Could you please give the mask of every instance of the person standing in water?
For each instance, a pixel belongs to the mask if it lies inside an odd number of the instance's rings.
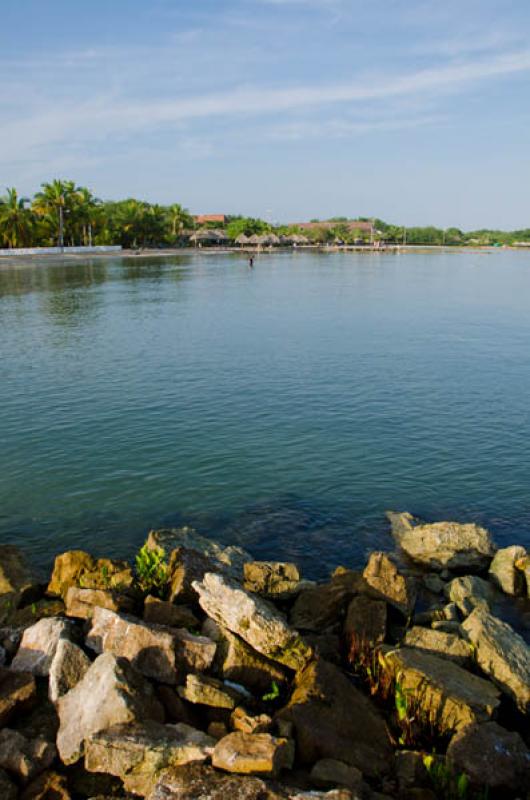
[[[251,267],[251,269],[254,265],[254,258],[255,257],[251,256],[249,258],[249,267]]]

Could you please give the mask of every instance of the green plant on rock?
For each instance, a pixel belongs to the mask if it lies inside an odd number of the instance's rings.
[[[279,699],[280,695],[280,689],[276,681],[272,681],[271,686],[271,690],[267,693],[262,696],[262,702],[274,702]]]
[[[433,788],[437,796],[442,800],[488,800],[489,792],[487,788],[475,790],[471,789],[468,775],[465,773],[455,773],[448,765],[443,757],[438,757],[434,755],[424,755],[423,762],[427,772],[432,782]]]
[[[169,579],[169,570],[164,549],[160,547],[149,548],[145,543],[138,553],[135,560],[138,583],[143,592],[152,594],[162,599],[167,592]]]

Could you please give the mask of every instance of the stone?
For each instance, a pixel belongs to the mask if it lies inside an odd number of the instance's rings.
[[[279,795],[272,791],[263,780],[257,777],[247,775],[243,776],[220,772],[202,764],[193,763],[184,766],[165,770],[160,776],[156,786],[147,800],[226,800],[232,798],[239,800],[279,800]]]
[[[67,591],[65,600],[67,616],[82,619],[91,619],[93,615],[95,606],[118,612],[122,611],[129,612],[134,610],[134,601],[130,596],[120,593],[114,590],[80,588],[76,586],[70,586]]]
[[[21,795],[20,800],[72,800],[66,777],[56,772],[48,771],[43,773],[29,784],[24,790]]]
[[[526,594],[529,599],[530,597],[530,555],[528,555],[524,558],[517,561],[516,566],[521,572],[523,574],[526,586]]]
[[[358,595],[351,600],[348,608],[343,630],[344,638],[348,649],[357,643],[368,646],[373,647],[383,642],[386,634],[387,614],[387,606],[385,601],[373,599],[365,595]]]
[[[256,593],[271,599],[287,599],[294,596],[300,589],[300,573],[295,563],[264,561],[252,561],[244,564],[244,587],[247,591]]]
[[[61,759],[66,764],[75,763],[84,753],[84,743],[86,738],[115,724],[149,720],[163,722],[164,712],[162,707],[155,697],[153,688],[125,659],[119,658],[110,653],[104,653],[95,660],[80,682],[64,696],[60,698],[57,705],[60,724],[57,740],[57,745]]]
[[[495,552],[495,548],[491,536],[487,530],[473,523],[441,522],[421,524],[408,513],[387,512],[387,517],[391,523],[392,533],[400,547],[411,559],[427,566],[433,570],[440,571],[446,568],[475,571],[480,571],[488,567]]]
[[[13,775],[24,784],[31,780],[50,766],[56,756],[56,749],[54,744],[43,739],[28,739],[17,731],[5,728],[0,731],[0,767]]]
[[[469,662],[472,654],[472,650],[468,642],[463,639],[459,636],[439,630],[431,629],[415,626],[407,631],[403,641],[404,645],[414,648],[426,653],[448,659],[465,667]]]
[[[55,708],[46,695],[46,688],[45,684],[41,684],[38,688],[38,697],[37,704],[27,711],[14,717],[10,723],[10,727],[18,731],[28,739],[46,739],[44,740],[55,742],[59,726],[59,719]]]
[[[147,623],[179,628],[197,628],[200,624],[198,618],[188,606],[175,604],[175,603],[164,601],[150,595],[145,600],[143,618]]]
[[[493,582],[505,593],[511,595],[524,595],[526,587],[524,576],[521,570],[516,567],[516,563],[526,558],[526,549],[521,546],[516,545],[500,549],[496,553],[489,567],[489,578]]]
[[[24,629],[31,626],[41,619],[52,617],[57,617],[65,615],[65,607],[63,602],[59,600],[40,599],[30,605],[18,609],[9,616],[10,625]]]
[[[21,549],[14,545],[0,545],[0,621],[4,622],[12,608],[16,609],[21,605],[30,603],[38,599],[42,590],[42,585],[38,576],[30,565]]]
[[[28,672],[36,676],[44,677],[48,676],[50,667],[56,652],[59,641],[64,638],[70,638],[72,634],[72,624],[63,618],[56,617],[42,619],[24,631],[20,645],[15,657],[12,662],[11,669],[15,671]]]
[[[8,625],[0,628],[0,642],[2,647],[5,651],[7,656],[13,657],[18,649],[21,641],[24,630],[24,627],[15,627]]]
[[[295,670],[301,669],[311,657],[312,651],[296,631],[289,627],[284,618],[266,601],[239,588],[219,575],[207,573],[201,583],[195,581],[193,585],[199,596],[199,603],[206,614],[219,624],[244,640],[254,649],[271,660],[276,661]]]
[[[356,793],[355,797],[350,790],[345,788],[322,792],[318,791],[297,791],[288,795],[288,800],[360,800],[360,795]],[[370,800],[395,800],[385,795],[378,795],[375,793],[370,793]]]
[[[368,585],[390,604],[396,608],[407,617],[413,611],[416,598],[416,585],[414,580],[400,573],[395,563],[385,552],[372,552],[363,574],[364,578]]]
[[[244,698],[242,694],[231,687],[216,679],[208,676],[200,675],[188,674],[186,680],[186,685],[178,689],[181,698],[191,703],[232,710]]]
[[[84,676],[92,663],[81,647],[66,639],[60,639],[49,670],[49,699],[54,703],[76,685]]]
[[[289,769],[293,766],[294,754],[294,743],[288,740],[274,737],[267,733],[251,734],[239,732],[232,732],[216,743],[212,756],[212,763],[214,767],[225,771],[246,774],[278,775],[282,769]]]
[[[431,593],[435,594],[439,594],[444,591],[445,583],[440,577],[437,573],[430,573],[423,576],[422,580],[424,585]]]
[[[266,714],[260,714],[256,716],[250,715],[244,707],[239,706],[235,708],[230,717],[230,725],[232,730],[247,733],[270,733],[272,726],[272,718]]]
[[[495,595],[495,590],[489,582],[477,576],[463,576],[454,579],[447,585],[446,590],[447,598],[456,605],[463,615],[466,616],[472,612],[474,608],[481,607],[488,610],[491,603],[494,599]]]
[[[213,661],[216,647],[214,643],[204,637],[192,636],[188,631],[147,624],[136,618],[120,614],[96,606],[92,620],[92,626],[86,639],[86,645],[96,652],[111,652],[115,655],[127,658],[138,671],[147,676],[163,683],[174,684],[178,682],[180,672],[190,669],[207,669]]]
[[[10,780],[7,774],[4,770],[0,770],[0,797],[4,800],[17,800],[18,796],[18,789],[14,783]],[[28,797],[27,800],[31,800]]]
[[[440,620],[436,620],[432,622],[431,626],[433,630],[440,631],[451,635],[460,636],[460,623],[456,621]]]
[[[443,607],[443,613],[445,620],[452,622],[459,622],[460,618],[457,604],[453,602],[450,602]]]
[[[217,741],[221,739],[228,734],[228,730],[224,722],[218,721],[214,721],[209,723],[207,730],[208,735]]]
[[[527,790],[530,785],[530,752],[519,734],[505,729],[495,722],[471,725],[463,729],[452,738],[447,751],[447,761],[455,772],[467,774],[472,784],[476,786],[485,787],[489,790]]]
[[[367,587],[360,574],[344,570],[335,572],[330,582],[309,587],[300,592],[291,610],[290,621],[294,628],[305,631],[321,632],[338,622],[342,620],[347,606],[351,599],[360,591]]]
[[[316,632],[304,632],[304,639],[314,652],[316,657],[320,657],[329,662],[340,665],[342,662],[342,641],[339,635],[328,630],[320,633]]]
[[[409,647],[405,647],[385,652],[385,661],[398,680],[404,692],[411,696],[423,717],[442,734],[458,730],[476,721],[487,721],[495,714],[500,702],[500,693],[493,684],[475,675],[446,659],[431,655]]]
[[[429,786],[433,784],[424,763],[424,753],[410,750],[396,750],[395,755],[395,772],[399,788],[401,794],[407,792],[415,787]],[[434,759],[436,756],[430,756]]]
[[[319,788],[327,788],[344,787],[356,792],[361,792],[363,783],[363,775],[358,769],[343,762],[331,759],[322,759],[315,763],[311,770],[310,777],[312,784]]]
[[[523,713],[530,712],[530,649],[522,637],[517,634],[510,626],[481,608],[477,608],[464,622],[461,627],[465,635],[474,648],[476,661],[481,669],[505,692],[510,695]]]
[[[104,558],[96,559],[86,552],[79,550],[66,552],[56,557],[53,572],[47,590],[49,595],[65,598],[68,590],[71,586],[76,586],[81,588],[106,590],[111,589],[128,589],[133,585],[134,579],[131,567],[127,562]]]
[[[182,723],[175,725],[163,725],[152,721],[148,722],[116,725],[87,737],[85,748],[85,768],[90,772],[99,772],[113,775],[122,779],[126,791],[145,796],[152,791],[161,772],[169,767],[206,760],[213,751],[215,740],[202,732]]]
[[[388,771],[392,753],[385,722],[368,698],[352,684],[340,669],[322,660],[309,663],[295,678],[294,690],[287,705],[278,712],[277,718],[293,722],[297,747],[297,760],[304,765],[312,764],[319,760],[327,758],[342,761],[369,776],[376,777]]]
[[[37,696],[37,690],[34,676],[30,673],[14,672],[10,668],[0,667],[0,727],[6,725],[14,714],[18,714],[29,709],[35,703]]]
[[[160,685],[156,687],[156,694],[165,710],[166,720],[169,722],[183,722],[194,727],[201,727],[203,722],[201,710],[192,704],[189,704],[180,697],[175,687],[166,685]]]

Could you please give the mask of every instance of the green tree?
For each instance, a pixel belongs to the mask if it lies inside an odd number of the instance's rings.
[[[16,188],[8,188],[6,196],[0,199],[0,241],[9,248],[26,247],[32,245],[32,234],[34,226],[34,221],[31,212],[27,207],[29,200],[26,198],[19,198]]]
[[[188,210],[184,208],[179,203],[175,203],[167,207],[166,211],[169,228],[169,233],[168,238],[171,243],[177,242],[185,229],[192,229],[194,226],[194,221]]]

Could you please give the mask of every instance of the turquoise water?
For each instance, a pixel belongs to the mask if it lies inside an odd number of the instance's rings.
[[[308,576],[319,576],[336,563],[359,565],[369,549],[390,544],[384,513],[386,508],[407,509],[423,517],[474,520],[490,527],[499,543],[530,542],[530,253],[307,254],[300,253],[263,255],[250,270],[244,256],[204,254],[148,260],[122,259],[0,267],[0,540],[26,543],[43,564],[48,564],[57,550],[74,547],[130,557],[150,527],[188,523],[225,541],[239,541],[260,557],[298,560]]]

